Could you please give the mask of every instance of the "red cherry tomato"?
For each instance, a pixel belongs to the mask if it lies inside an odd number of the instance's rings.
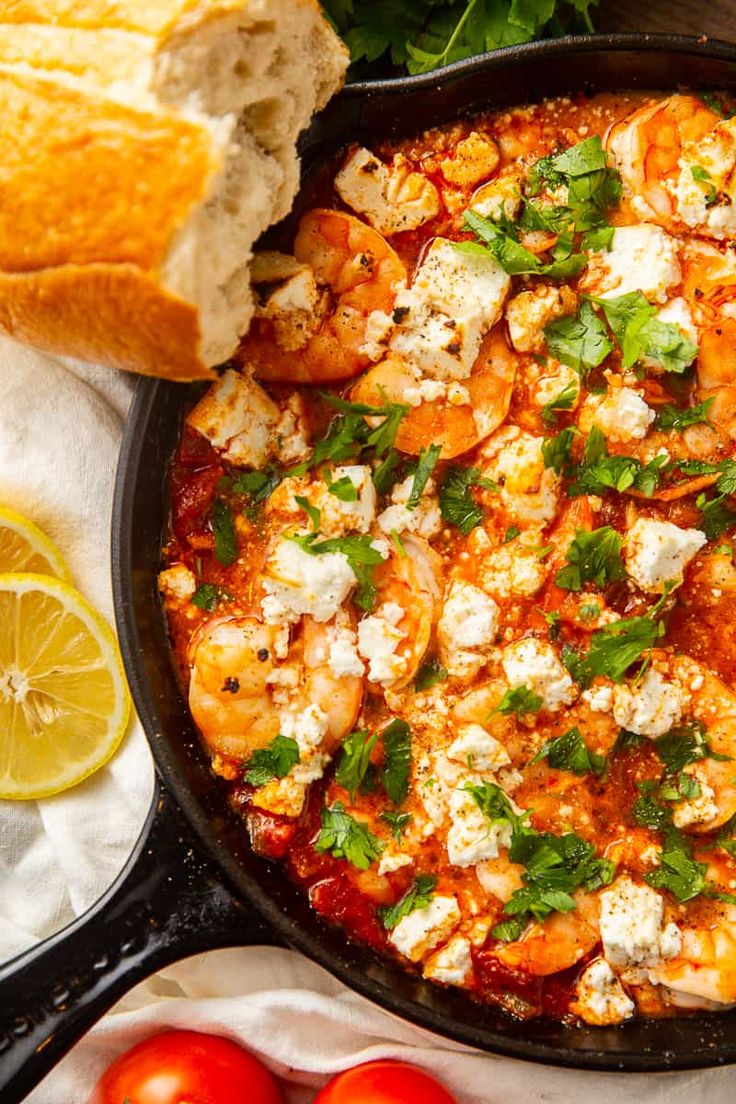
[[[322,1089],[315,1099],[314,1104],[457,1104],[456,1100],[443,1085],[417,1067],[393,1060],[386,1059],[362,1064],[337,1075]]]
[[[121,1055],[99,1079],[88,1104],[282,1104],[282,1096],[275,1080],[262,1063],[233,1042],[218,1036],[188,1031],[171,1030],[148,1038]]]

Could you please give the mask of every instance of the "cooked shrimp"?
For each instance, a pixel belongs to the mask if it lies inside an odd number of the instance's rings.
[[[372,363],[362,349],[366,341],[367,317],[374,311],[391,312],[397,288],[405,283],[406,272],[402,262],[380,233],[353,216],[337,210],[315,209],[306,213],[301,220],[294,247],[296,262],[310,272],[318,287],[328,292],[319,297],[310,286],[305,297],[302,284],[289,296],[285,295],[281,315],[268,309],[268,302],[256,317],[238,352],[238,359],[252,366],[256,375],[262,379],[278,381],[316,383],[352,377]],[[285,339],[287,317],[300,311],[302,326],[292,326],[289,340]]]
[[[497,327],[485,337],[469,378],[457,384],[448,384],[441,397],[414,405],[401,422],[396,439],[396,448],[413,456],[432,443],[441,444],[441,458],[452,458],[468,450],[487,437],[503,422],[508,412],[516,374],[517,358],[509,347],[501,327]],[[378,405],[386,401],[407,402],[407,392],[417,391],[417,376],[408,363],[392,353],[367,372],[357,383],[351,393],[352,401]]]
[[[673,187],[679,174],[679,162],[686,144],[699,142],[719,121],[719,116],[708,108],[698,97],[687,95],[674,95],[666,99],[641,107],[611,128],[606,141],[609,152],[625,183],[633,194],[632,206],[640,218],[653,220],[673,229],[678,225]]]
[[[546,976],[571,967],[581,960],[599,941],[598,919],[599,905],[596,897],[579,891],[575,895],[576,909],[567,913],[554,913],[542,923],[536,922],[531,925],[520,939],[498,947],[495,953],[502,963],[535,976]]]
[[[191,673],[189,703],[192,715],[210,750],[218,755],[243,760],[255,750],[267,746],[281,730],[285,713],[296,714],[313,706],[316,717],[324,729],[319,749],[330,754],[353,726],[361,705],[363,680],[359,677],[334,676],[328,664],[330,626],[305,617],[290,644],[286,660],[276,658],[284,650],[279,639],[281,628],[262,623],[254,617],[241,616],[229,618],[217,617],[204,622],[193,638],[189,650]]]
[[[710,902],[704,920],[693,924],[688,918],[678,921],[682,934],[682,946],[679,954],[648,970],[649,980],[671,991],[673,1004],[686,1007],[710,1007],[712,1002],[719,1004],[736,1004],[736,905]]]

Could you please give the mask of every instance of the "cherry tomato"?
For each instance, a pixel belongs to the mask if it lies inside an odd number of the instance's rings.
[[[276,1082],[268,1070],[259,1061],[233,1042],[218,1036],[189,1031],[171,1030],[148,1038],[121,1055],[99,1079],[88,1104],[282,1104],[282,1097]]]
[[[458,1104],[443,1085],[417,1067],[397,1061],[385,1059],[362,1064],[337,1075],[322,1089],[315,1099],[314,1104]]]

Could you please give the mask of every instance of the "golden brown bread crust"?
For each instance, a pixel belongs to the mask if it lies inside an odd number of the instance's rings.
[[[81,267],[69,265],[30,274],[0,274],[0,327],[13,337],[44,350],[151,375],[160,375],[179,381],[212,378],[216,374],[202,364],[197,354],[200,336],[197,312],[194,306],[162,290],[155,280],[132,265],[91,264]]]
[[[165,35],[182,22],[188,28],[209,18],[244,9],[242,0],[218,0],[210,4],[197,0],[7,0],[0,4],[0,22],[15,23],[34,23],[94,29],[109,28],[140,32],[157,36]]]

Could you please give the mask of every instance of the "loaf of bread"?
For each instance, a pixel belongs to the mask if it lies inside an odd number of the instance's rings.
[[[347,53],[314,0],[0,0],[0,328],[12,337],[52,352],[182,381],[206,377],[233,352],[253,313],[248,272],[252,244],[264,229],[287,213],[298,185],[297,135],[340,85],[347,65]]]

